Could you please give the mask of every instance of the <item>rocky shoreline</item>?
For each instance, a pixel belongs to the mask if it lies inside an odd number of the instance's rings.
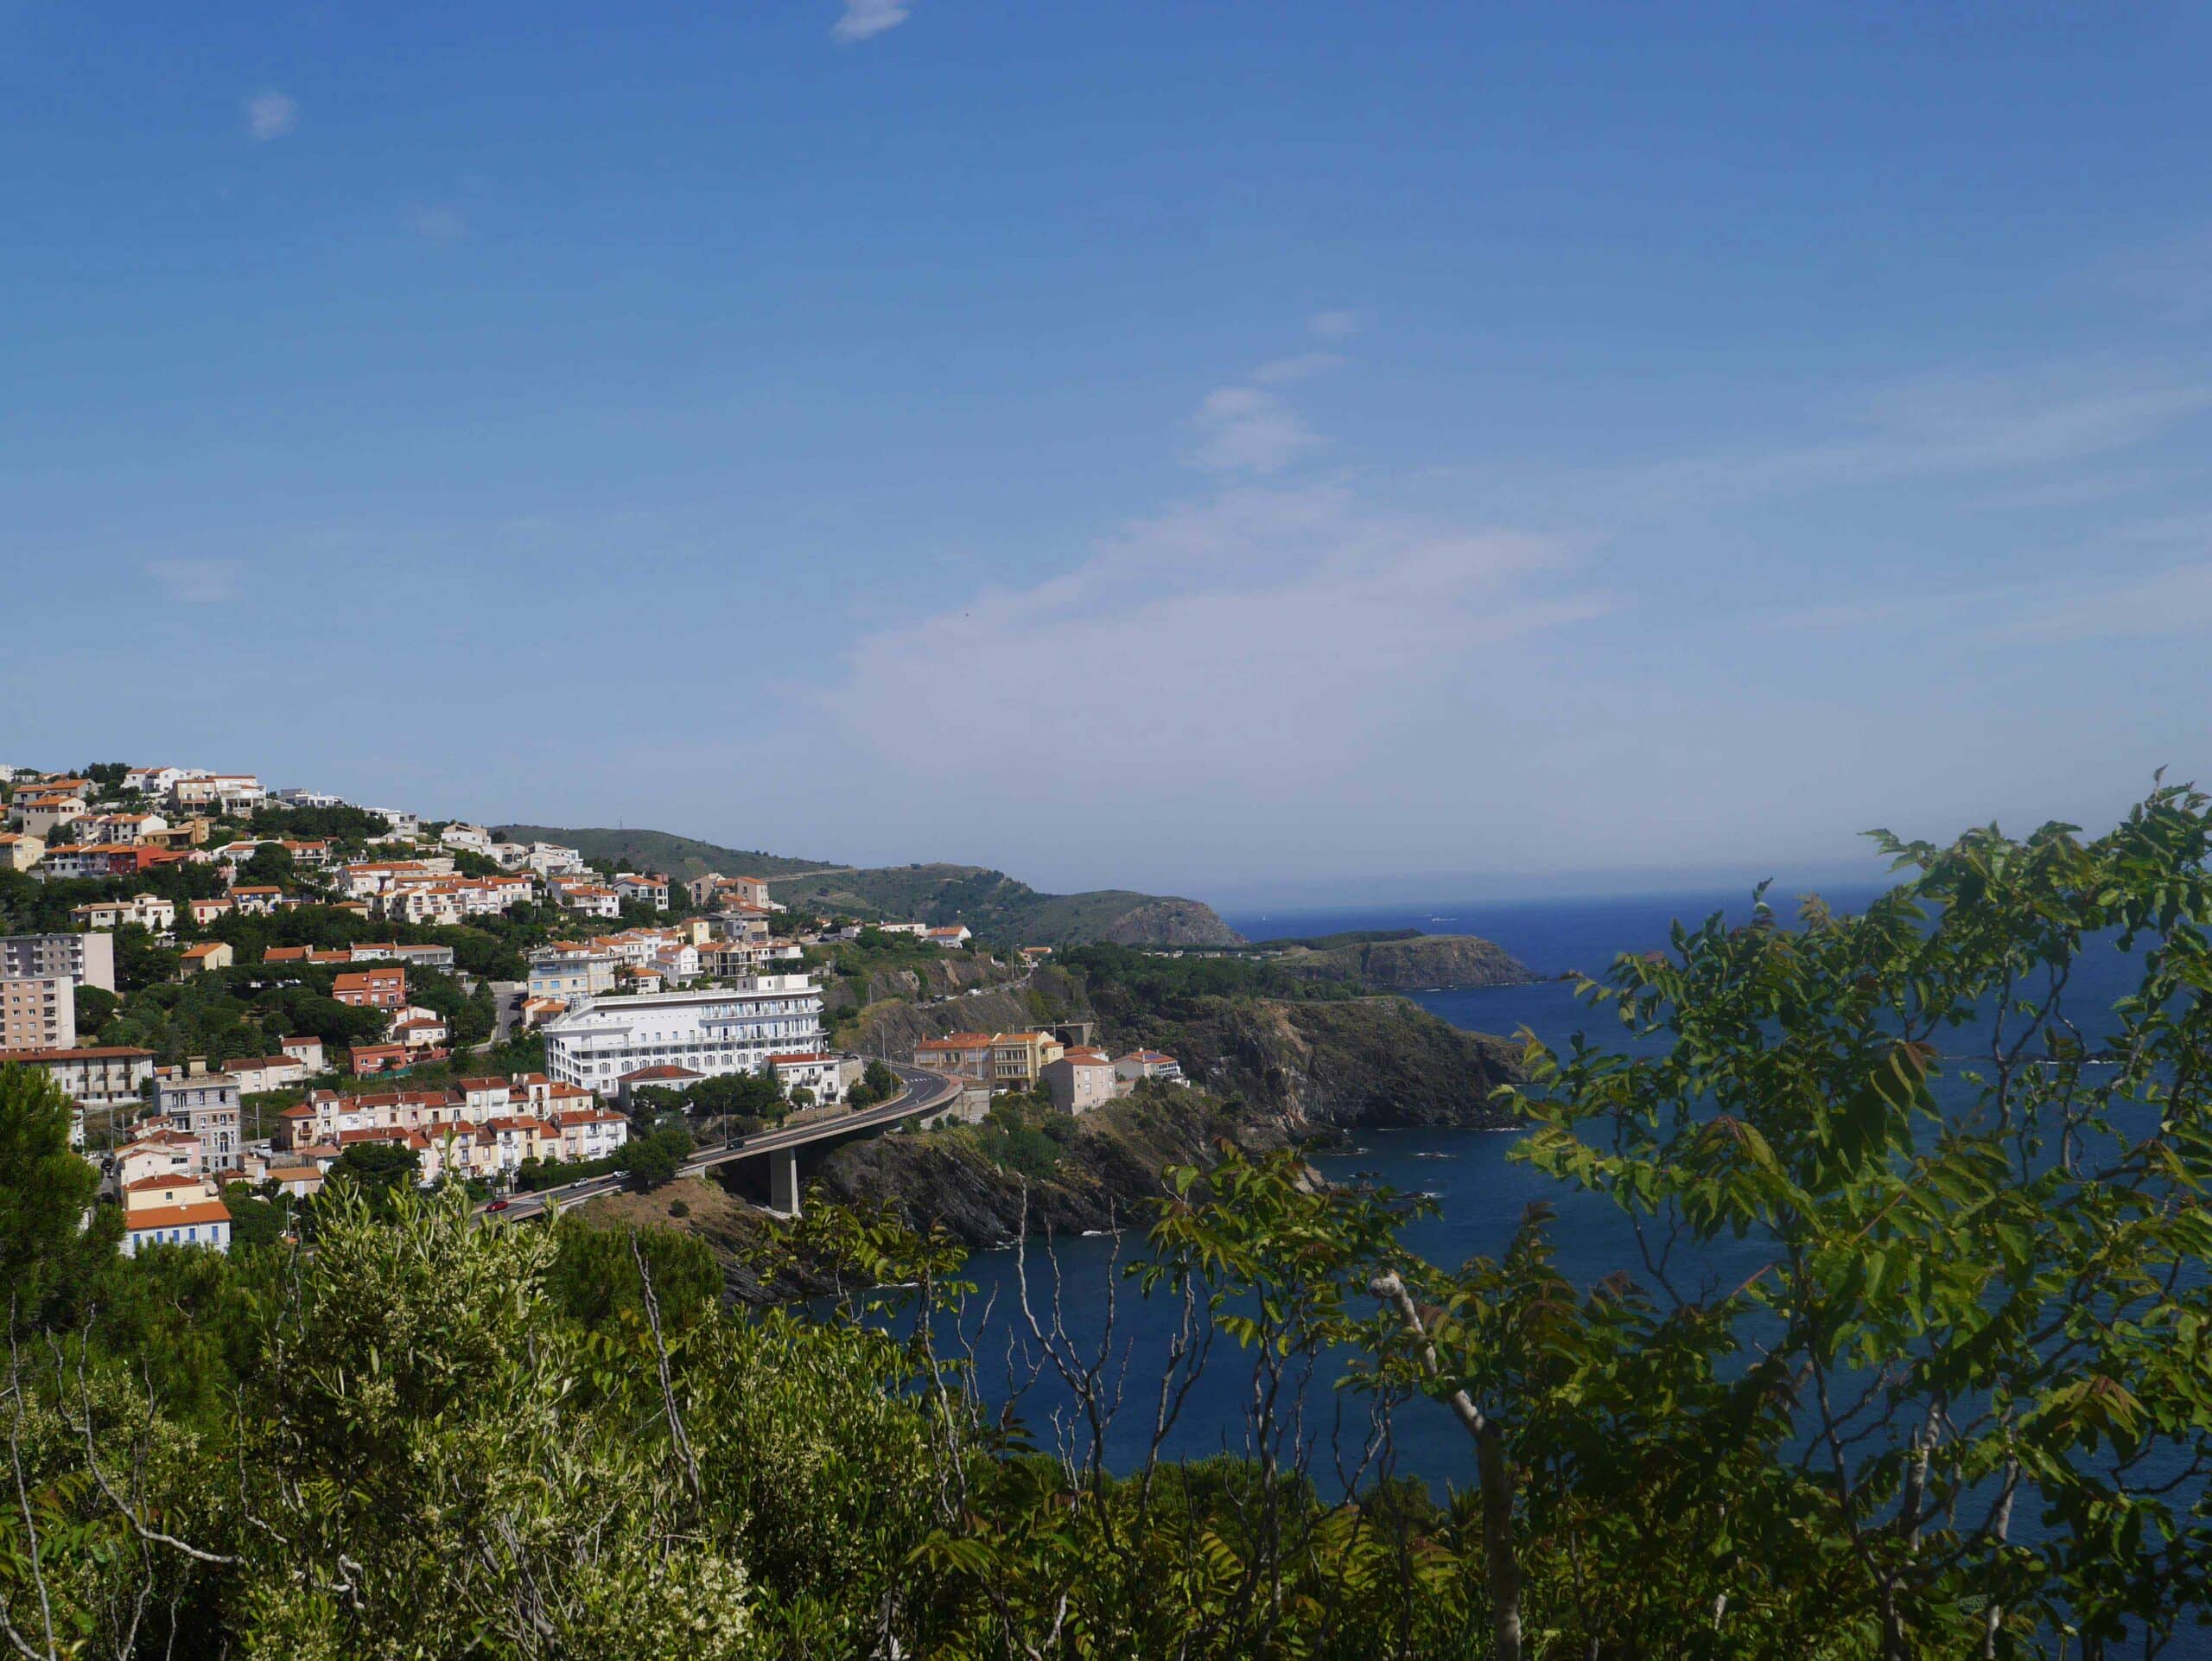
[[[828,1000],[833,1021],[865,1053],[906,1053],[919,1038],[956,1029],[1004,1030],[1087,1021],[1115,1052],[1147,1047],[1177,1056],[1192,1086],[1154,1085],[1071,1120],[1027,1105],[977,1124],[891,1133],[841,1146],[802,1174],[820,1200],[865,1211],[883,1210],[917,1231],[938,1228],[974,1251],[1002,1246],[1026,1225],[1031,1235],[1074,1235],[1141,1222],[1148,1204],[1167,1193],[1161,1173],[1173,1165],[1211,1166],[1224,1142],[1254,1152],[1331,1141],[1357,1126],[1510,1126],[1516,1117],[1496,1092],[1521,1077],[1519,1048],[1506,1040],[1459,1029],[1398,995],[1345,996],[1344,965],[1330,969],[1331,991],[1313,996],[1185,996],[1150,998],[1047,964],[1030,971],[961,958],[837,980]],[[770,1219],[715,1184],[693,1179],[592,1202],[590,1216],[683,1228],[705,1238],[720,1259],[733,1298],[766,1303],[828,1289],[829,1282],[783,1260],[764,1277],[776,1228]],[[1507,974],[1521,966],[1487,941],[1447,939],[1358,944],[1375,975]],[[1382,947],[1440,946],[1415,954]]]

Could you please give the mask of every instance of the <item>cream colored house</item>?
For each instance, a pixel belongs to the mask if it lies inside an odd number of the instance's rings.
[[[1085,1113],[1114,1099],[1118,1083],[1113,1061],[1103,1051],[1088,1047],[1070,1049],[1043,1066],[1042,1077],[1058,1108],[1074,1116]]]
[[[207,971],[229,969],[234,964],[234,950],[227,942],[209,941],[186,947],[182,952],[179,979],[188,978]]]

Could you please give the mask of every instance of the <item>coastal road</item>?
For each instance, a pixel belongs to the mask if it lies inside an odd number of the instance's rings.
[[[726,1162],[882,1130],[944,1108],[959,1093],[962,1081],[896,1062],[888,1064],[906,1086],[899,1095],[883,1104],[836,1117],[762,1131],[728,1144],[699,1150],[679,1168],[679,1175],[701,1175]],[[538,1217],[556,1200],[567,1206],[620,1189],[627,1179],[619,1174],[609,1174],[531,1193],[513,1195],[501,1216],[511,1220]]]

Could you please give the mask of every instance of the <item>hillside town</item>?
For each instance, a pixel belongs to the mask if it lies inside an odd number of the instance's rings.
[[[421,1185],[465,1182],[484,1206],[634,1166],[681,1109],[734,1145],[766,1127],[826,1123],[901,1097],[894,1061],[939,1083],[936,1120],[982,1121],[996,1094],[1024,1092],[1063,1115],[1087,1113],[1148,1081],[1183,1082],[1174,1058],[1143,1048],[1116,1057],[1093,1043],[1090,1025],[930,1036],[889,1059],[833,1047],[823,1018],[823,954],[854,941],[927,957],[982,952],[966,925],[806,914],[774,899],[764,876],[711,871],[682,879],[588,858],[581,850],[302,788],[267,789],[255,773],[113,763],[65,773],[1,767],[0,1064],[40,1071],[75,1104],[72,1140],[124,1215],[124,1250],[171,1244],[228,1250],[243,1216],[288,1219],[340,1168]],[[1006,942],[1007,973],[1033,971],[1052,948]]]

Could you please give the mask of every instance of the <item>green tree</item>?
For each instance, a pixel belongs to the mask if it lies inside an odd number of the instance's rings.
[[[226,1184],[222,1195],[232,1222],[231,1249],[236,1251],[280,1244],[291,1226],[291,1207],[289,1198],[280,1196],[273,1198],[255,1194],[245,1182]]]
[[[97,1035],[121,1006],[121,1000],[117,995],[104,989],[88,984],[79,984],[74,990],[74,1018],[80,1044],[95,1043]]]
[[[10,1304],[10,1332],[43,1323],[75,1300],[92,1270],[111,1251],[121,1231],[113,1208],[101,1207],[89,1229],[85,1225],[98,1184],[97,1172],[69,1145],[73,1104],[38,1068],[0,1064],[0,1289]]]
[[[249,884],[278,885],[289,890],[296,885],[300,874],[291,852],[279,842],[263,842],[241,865],[238,874],[239,881]]]
[[[400,1200],[415,1190],[419,1180],[419,1156],[415,1150],[395,1142],[362,1142],[346,1148],[327,1173],[324,1187],[309,1206],[302,1208],[302,1216],[319,1233],[325,1219],[338,1206],[341,1196],[358,1200],[375,1214],[388,1214],[396,1209]]]
[[[672,1179],[692,1150],[691,1138],[679,1125],[671,1125],[631,1136],[622,1149],[623,1169],[639,1188],[657,1187]]]
[[[1853,918],[1808,901],[1791,931],[1763,909],[1749,926],[1678,929],[1671,952],[1623,959],[1590,996],[1618,1016],[1628,1048],[1531,1049],[1527,1106],[1540,1125],[1517,1154],[1538,1170],[1622,1207],[1645,1249],[1634,1278],[1578,1301],[1551,1269],[1540,1215],[1505,1259],[1463,1276],[1413,1272],[1394,1362],[1400,1382],[1472,1407],[1511,1485],[1525,1619],[1577,1651],[1624,1645],[1886,1658],[2012,1653],[2148,1640],[2146,1651],[2207,1607],[2212,1537],[2197,1500],[2212,1463],[2212,1218],[2201,1203],[2212,1161],[2205,1079],[2212,1076],[2212,899],[2206,797],[2163,787],[2106,837],[2049,824],[2021,842],[1981,829],[1946,847],[1879,837],[1908,880]],[[2116,1005],[2082,1008],[2073,990],[2079,964],[2116,944],[2140,979]],[[1748,1272],[1708,1286],[1680,1277],[1688,1253],[1735,1241]]]
[[[556,1226],[558,1251],[549,1276],[549,1288],[571,1317],[594,1332],[622,1321],[643,1327],[647,1321],[643,1293],[649,1279],[654,1293],[657,1317],[671,1334],[693,1327],[717,1306],[722,1289],[721,1271],[705,1240],[672,1230],[606,1226],[588,1218],[564,1214]]]
[[[879,1104],[898,1096],[905,1087],[899,1075],[880,1059],[868,1062],[859,1082],[847,1094],[847,1104],[855,1110]]]

